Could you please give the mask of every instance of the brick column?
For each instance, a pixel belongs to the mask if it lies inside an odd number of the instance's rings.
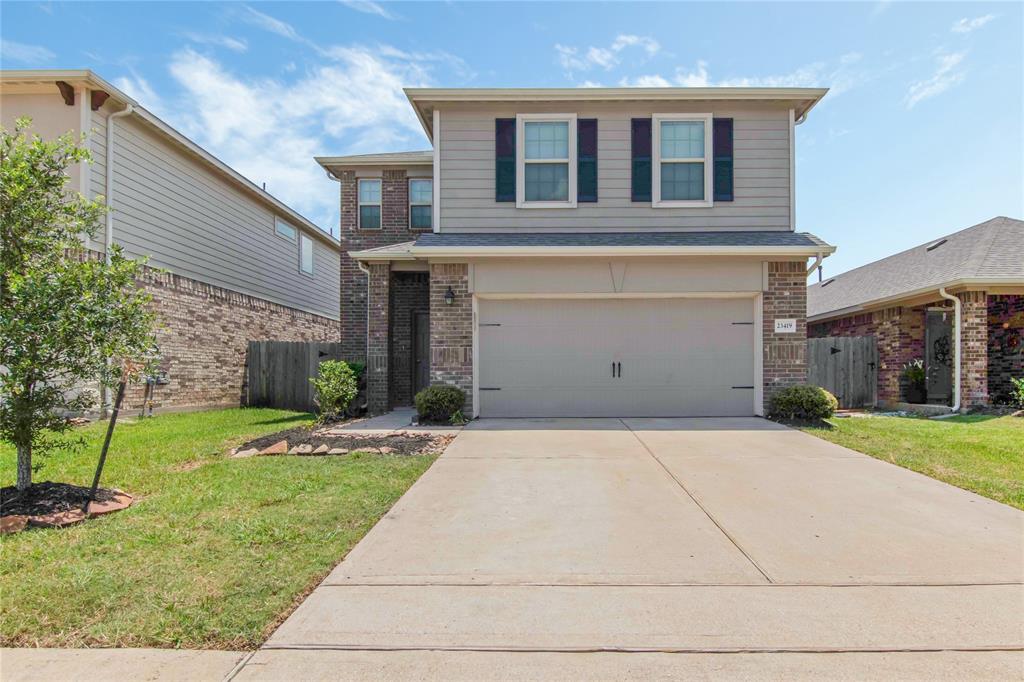
[[[389,307],[390,264],[370,264],[368,298],[369,314],[368,319],[366,380],[367,386],[368,409],[371,414],[382,414],[389,410],[389,365],[390,347],[389,324]]]
[[[879,361],[877,373],[878,387],[878,401],[898,402],[902,399],[901,382],[901,368],[905,361],[901,346],[901,317],[902,309],[898,307],[893,307],[875,313],[876,330],[875,334]]]
[[[430,315],[431,338],[430,376],[432,385],[454,385],[466,392],[466,405],[463,413],[468,417],[472,414],[472,361],[473,322],[472,299],[468,284],[468,265],[463,263],[451,264],[432,264],[430,266]],[[454,304],[445,304],[444,296],[450,286],[455,296]]]
[[[959,331],[961,342],[961,407],[988,405],[988,333],[987,294],[983,291],[968,291],[957,294],[961,302],[961,317],[962,327]]]
[[[765,408],[769,405],[772,394],[781,388],[807,382],[806,346],[807,342],[806,307],[806,267],[804,262],[768,262],[768,289],[763,294],[762,322],[764,399]],[[796,333],[775,333],[774,319],[796,319]]]
[[[343,359],[355,361],[366,361],[366,314],[367,278],[347,252],[351,250],[357,250],[363,247],[362,241],[356,231],[357,209],[357,185],[355,173],[351,171],[343,171],[340,180],[340,308],[342,353]]]

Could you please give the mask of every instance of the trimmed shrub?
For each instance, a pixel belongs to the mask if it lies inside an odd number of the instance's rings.
[[[317,377],[310,379],[315,391],[315,402],[319,409],[318,422],[323,423],[337,419],[339,415],[343,413],[358,393],[358,384],[356,374],[348,364],[342,361],[332,360],[327,360],[320,363]]]
[[[465,404],[466,398],[464,391],[454,386],[440,385],[426,388],[415,395],[414,400],[416,408],[421,420],[439,423],[450,423],[454,414],[460,413]]]
[[[838,401],[830,392],[819,387],[808,385],[797,385],[780,390],[772,396],[769,409],[769,416],[774,419],[811,422],[823,420],[832,417],[838,407]]]
[[[1016,407],[1024,409],[1024,377],[1020,378],[1011,378],[1010,381],[1011,385],[1010,396],[1011,403]]]

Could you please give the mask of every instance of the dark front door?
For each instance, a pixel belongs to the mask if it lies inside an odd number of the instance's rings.
[[[952,396],[952,358],[953,354],[952,335],[952,320],[953,314],[951,310],[928,310],[926,314],[925,341],[925,362],[927,397],[927,403],[950,405]]]
[[[429,366],[430,348],[430,333],[429,312],[414,312],[413,317],[413,386],[414,394],[430,385],[430,370]]]

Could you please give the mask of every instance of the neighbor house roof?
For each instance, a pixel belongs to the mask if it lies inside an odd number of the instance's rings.
[[[263,189],[172,127],[144,107],[137,101],[90,70],[1,70],[0,75],[0,86],[5,93],[32,92],[50,92],[49,87],[56,94],[55,82],[62,81],[72,85],[106,92],[111,99],[124,105],[132,105],[135,114],[157,132],[196,157],[211,170],[223,176],[247,193],[270,207],[281,217],[295,224],[319,239],[338,249],[340,243],[331,235]]]
[[[724,232],[582,232],[426,233],[419,236],[414,244],[405,243],[392,247],[350,252],[358,260],[393,260],[416,257],[501,256],[552,256],[639,255],[646,256],[669,255],[771,255],[805,257],[830,254],[836,249],[812,234],[784,231]]]
[[[334,168],[345,167],[365,167],[398,166],[404,167],[417,166],[433,166],[433,150],[413,151],[339,156],[322,156],[314,157],[317,163],[329,171]]]
[[[820,320],[853,313],[905,298],[911,298],[946,287],[985,285],[1024,286],[1024,221],[1004,217],[997,217],[990,220],[825,280],[808,287],[808,318]]]
[[[570,88],[405,88],[404,92],[411,103],[429,139],[433,140],[433,111],[438,103],[465,102],[555,102],[604,101],[761,101],[786,102],[793,108],[796,118],[803,118],[827,92],[827,88],[716,87],[633,87],[599,88],[581,87]]]

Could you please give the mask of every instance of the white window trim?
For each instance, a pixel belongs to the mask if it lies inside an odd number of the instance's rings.
[[[314,277],[315,269],[315,246],[312,238],[304,234],[300,233],[298,235],[298,262],[300,274],[310,277]],[[302,246],[304,241],[309,243],[311,257],[310,261],[311,269],[308,271],[303,268],[303,259]]]
[[[383,182],[381,178],[360,178],[357,182],[357,225],[358,229],[375,230],[381,230],[383,227],[383,212],[382,208],[383,194]],[[380,218],[378,226],[365,228],[362,226],[361,209],[364,206],[376,206],[380,208]],[[377,202],[361,202],[361,185],[365,182],[376,182],[380,187],[380,200]]]
[[[434,215],[433,207],[434,199],[434,187],[432,178],[424,177],[408,177],[408,189],[407,191],[409,199],[408,224],[408,229],[417,232],[428,232],[433,231]],[[412,206],[431,206],[431,228],[417,228],[412,226]],[[412,191],[411,186],[414,181],[425,181],[431,183],[431,203],[417,202],[413,202],[412,197]]]
[[[577,208],[577,117],[576,113],[564,114],[530,113],[532,114],[517,114],[516,122],[516,208],[531,209]],[[525,125],[526,121],[535,122],[568,122],[568,201],[525,201]],[[561,160],[531,160],[530,163],[566,163]]]
[[[299,231],[297,227],[275,215],[274,220],[273,229],[275,236],[290,243],[296,243]],[[281,233],[278,229],[278,225],[279,223],[283,224],[292,229],[293,233],[293,237],[289,237]]]
[[[713,113],[690,113],[688,114],[653,114],[652,119],[653,132],[652,143],[652,206],[656,208],[700,208],[713,207]],[[705,195],[703,200],[661,200],[661,163],[668,162],[702,161],[698,157],[682,159],[662,159],[660,143],[661,123],[666,121],[697,122],[705,122],[704,165],[704,189]]]

